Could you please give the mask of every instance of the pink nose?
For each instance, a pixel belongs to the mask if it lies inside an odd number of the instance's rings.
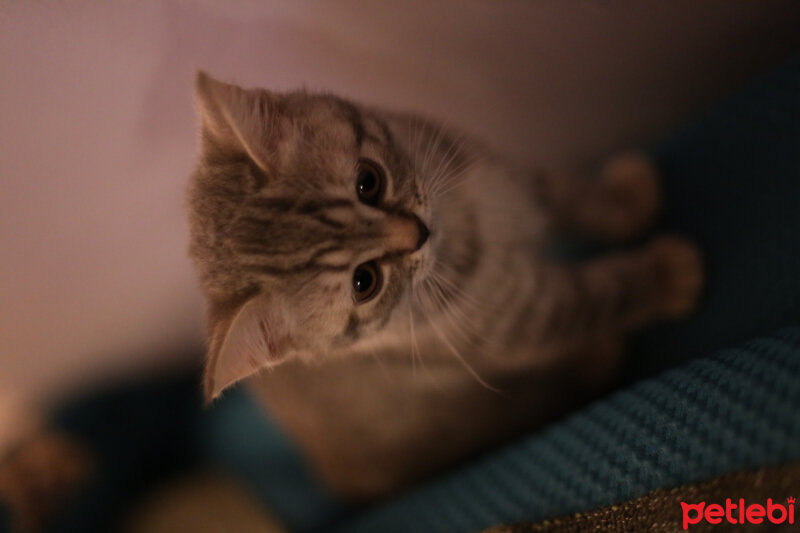
[[[391,215],[387,221],[385,228],[386,246],[388,251],[398,253],[411,253],[420,249],[425,243],[430,235],[430,231],[420,219],[414,215]]]

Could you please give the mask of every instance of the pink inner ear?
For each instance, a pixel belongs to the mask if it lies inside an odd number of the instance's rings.
[[[204,132],[216,141],[225,145],[244,149],[255,163],[266,171],[271,165],[281,137],[281,119],[282,107],[279,96],[263,89],[252,89],[248,90],[216,80],[201,71],[196,78],[196,89],[203,117]]]
[[[259,326],[266,349],[266,354],[269,360],[273,360],[277,358],[277,348],[272,336],[269,332],[269,329],[266,321],[262,316],[258,321]]]
[[[205,393],[207,400],[214,399],[226,388],[264,368],[273,366],[283,359],[289,344],[289,337],[285,322],[271,298],[261,295],[247,302],[239,311],[227,329],[216,353],[209,353],[209,365],[206,371],[205,386]]]

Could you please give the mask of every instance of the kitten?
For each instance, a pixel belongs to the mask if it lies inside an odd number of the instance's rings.
[[[332,95],[239,88],[199,73],[195,84],[202,121],[202,154],[190,188],[191,252],[208,302],[208,355],[203,388],[209,402],[245,377],[270,413],[294,439],[328,487],[351,499],[369,499],[389,492],[545,421],[601,388],[613,376],[626,332],[653,321],[683,316],[694,307],[702,284],[701,258],[695,246],[678,237],[662,236],[637,249],[566,264],[551,259],[541,251],[551,236],[562,230],[612,242],[639,236],[657,212],[659,192],[655,171],[645,158],[633,154],[613,160],[599,180],[525,173],[496,157],[481,144],[422,117],[362,106]]]

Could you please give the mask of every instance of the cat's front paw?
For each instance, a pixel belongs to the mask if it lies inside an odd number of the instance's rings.
[[[702,256],[696,245],[683,238],[675,236],[662,236],[649,243],[647,252],[654,268],[658,287],[657,291],[656,304],[662,316],[666,318],[679,318],[688,314],[696,308],[704,283],[704,277]]]
[[[607,237],[617,240],[624,240],[639,236],[651,225],[659,211],[661,195],[658,174],[653,164],[647,156],[638,152],[630,152],[612,158],[604,167],[601,177],[601,183],[606,196],[612,205],[612,209],[608,210]]]

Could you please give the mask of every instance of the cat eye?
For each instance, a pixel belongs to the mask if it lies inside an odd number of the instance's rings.
[[[354,296],[356,303],[365,303],[374,297],[379,291],[383,281],[380,269],[375,261],[369,261],[358,266],[354,272],[352,281]]]
[[[360,201],[365,204],[373,206],[380,202],[383,196],[385,189],[385,176],[380,166],[376,163],[368,159],[363,158],[358,161],[357,169],[356,192]]]

